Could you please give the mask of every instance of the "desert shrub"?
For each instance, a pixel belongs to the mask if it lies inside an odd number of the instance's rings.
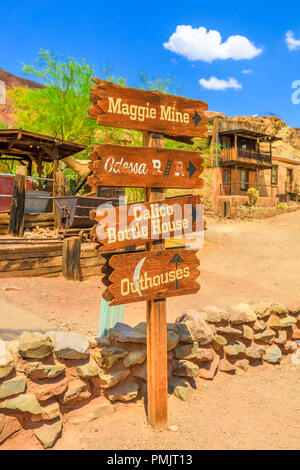
[[[259,196],[259,191],[254,188],[249,188],[247,191],[248,199],[250,207],[251,206],[255,206]]]

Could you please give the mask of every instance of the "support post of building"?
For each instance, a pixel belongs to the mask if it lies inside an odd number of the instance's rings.
[[[63,276],[68,280],[80,281],[82,277],[81,273],[80,260],[81,245],[81,241],[79,237],[71,237],[69,238],[65,238],[63,242],[62,267]]]
[[[13,194],[10,213],[9,227],[8,234],[13,237],[22,237],[24,229],[24,216],[25,204],[26,186],[26,182],[27,166],[20,165],[16,167],[16,174],[14,184]]]

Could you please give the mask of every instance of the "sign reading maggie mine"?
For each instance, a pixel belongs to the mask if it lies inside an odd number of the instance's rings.
[[[103,294],[104,299],[110,302],[110,306],[135,302],[176,296],[196,293],[200,289],[200,285],[196,280],[199,275],[199,270],[197,269],[200,264],[196,254],[197,250],[174,249],[155,252],[139,252],[132,253],[111,255],[107,260],[107,264],[103,266],[103,271],[107,274],[103,281],[109,287]]]
[[[94,103],[90,106],[88,117],[93,119],[97,119],[99,125],[149,131],[161,133],[173,136],[179,136],[202,137],[207,129],[207,121],[203,113],[207,108],[207,104],[202,101],[189,99],[153,91],[148,91],[125,87],[94,78],[95,84],[91,88],[90,100]]]
[[[169,198],[161,201],[136,203],[115,208],[99,208],[90,212],[90,217],[99,223],[92,228],[96,238],[101,244],[100,251],[104,251],[123,248],[127,246],[136,245],[142,245],[147,242],[169,238],[178,236],[183,237],[194,232],[198,232],[204,229],[204,215],[203,207],[200,196],[182,196]]]
[[[89,177],[88,183],[92,186],[117,186],[148,187],[171,188],[201,188],[203,184],[203,180],[199,178],[203,170],[203,160],[198,152],[145,147],[132,147],[106,144],[102,144],[95,147],[94,151],[88,155],[92,161],[88,164],[93,172],[93,176]]]

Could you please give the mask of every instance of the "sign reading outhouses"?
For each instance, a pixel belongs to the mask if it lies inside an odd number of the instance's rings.
[[[202,137],[206,129],[207,121],[203,113],[207,108],[207,104],[202,101],[189,99],[157,92],[129,88],[94,78],[95,85],[91,86],[92,91],[90,97],[92,104],[89,109],[89,118],[96,119],[99,125],[156,132],[172,136]]]
[[[146,252],[112,255],[108,261],[108,267],[104,268],[109,274],[103,281],[109,285],[108,289],[104,292],[103,297],[113,305],[123,304],[153,299],[154,298],[158,299],[185,294],[194,294],[200,289],[200,285],[196,280],[199,275],[198,267],[200,263],[197,257],[197,250],[190,250],[181,249],[177,250],[165,250],[154,252]]]

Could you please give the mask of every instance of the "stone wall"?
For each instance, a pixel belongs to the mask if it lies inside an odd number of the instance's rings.
[[[7,342],[0,340],[0,445],[8,438],[13,441],[15,434],[23,428],[31,430],[45,449],[51,447],[60,436],[65,422],[85,422],[113,412],[115,403],[134,401],[142,403],[146,397],[147,382],[146,323],[140,323],[135,328],[119,323],[109,331],[108,338],[86,338],[78,334],[59,331],[50,331],[44,334],[25,332],[16,340]],[[300,309],[293,312],[278,304],[263,303],[254,305],[240,304],[224,309],[209,306],[199,311],[187,310],[173,323],[168,323],[168,392],[183,400],[189,400],[192,394],[192,386],[201,386],[201,379],[212,380],[218,372],[235,374],[237,370],[246,371],[251,366],[267,362],[273,364],[279,363],[285,354],[299,355],[294,362],[300,362],[300,352],[297,347],[300,342]],[[80,420],[76,414],[77,410],[81,411]]]

